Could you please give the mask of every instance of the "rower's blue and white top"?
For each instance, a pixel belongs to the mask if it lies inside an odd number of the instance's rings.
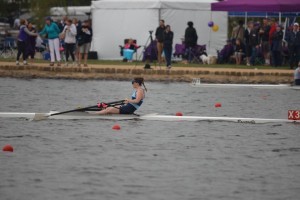
[[[137,103],[128,103],[130,104],[136,108],[136,110],[142,105],[143,101],[143,99],[142,99]],[[131,98],[132,100],[136,99],[137,91],[135,91],[137,90],[133,91]]]

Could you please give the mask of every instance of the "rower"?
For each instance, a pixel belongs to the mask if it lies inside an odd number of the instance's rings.
[[[96,114],[133,114],[142,104],[145,97],[145,93],[147,90],[144,83],[144,79],[139,77],[140,78],[134,78],[132,81],[132,85],[134,89],[131,99],[125,99],[124,103],[126,104],[124,105],[111,107],[107,107],[106,109],[93,113]]]
[[[294,76],[294,81],[295,85],[300,86],[300,61],[298,65],[299,66],[295,69]]]

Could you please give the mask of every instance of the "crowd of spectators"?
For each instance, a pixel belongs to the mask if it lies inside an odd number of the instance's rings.
[[[287,63],[292,70],[297,66],[300,60],[300,34],[299,25],[296,21],[289,27],[284,27],[273,19],[265,18],[262,23],[258,22],[249,21],[245,27],[243,21],[239,21],[238,25],[234,27],[231,34],[231,38],[227,40],[225,45],[218,53],[217,63],[230,63],[234,62],[238,65],[244,64],[248,66],[261,65],[269,65],[277,67]],[[19,61],[21,54],[23,59],[23,64],[28,65],[27,60],[29,57],[33,60],[36,52],[37,38],[42,38],[46,39],[50,55],[50,65],[53,66],[56,60],[58,66],[61,66],[61,56],[62,48],[65,56],[66,65],[69,65],[69,56],[72,60],[72,65],[81,66],[82,61],[84,66],[87,66],[87,60],[93,33],[90,21],[87,20],[82,23],[76,19],[69,19],[65,16],[59,21],[53,21],[49,16],[45,20],[45,27],[38,33],[33,24],[22,19],[14,24],[20,26],[17,41],[18,52],[15,64],[19,65]],[[171,68],[171,64],[172,50],[174,34],[171,29],[171,25],[165,25],[164,20],[161,20],[155,32],[157,59],[160,65],[165,57],[167,68]],[[193,25],[193,22],[189,21],[185,30],[184,41],[186,51],[185,56],[186,60],[191,61],[192,50],[197,44],[198,36],[196,30]],[[125,46],[125,50],[127,45],[132,45],[132,39]]]
[[[300,60],[300,34],[299,25],[296,21],[284,31],[284,27],[273,19],[266,18],[261,22],[263,23],[250,21],[247,24],[246,28],[244,28],[243,21],[239,21],[238,25],[234,27],[230,39],[224,47],[218,54],[218,63],[231,62],[233,57],[234,62],[239,65],[244,63],[248,66],[259,65],[270,65],[274,67],[278,67],[284,64],[289,64],[290,69],[294,69],[298,64]]]
[[[35,53],[38,51],[42,51],[41,48],[44,47],[44,53],[48,53],[50,58],[50,66],[54,66],[55,62],[57,62],[57,66],[61,66],[62,59],[66,60],[65,61],[65,66],[72,64],[72,66],[87,66],[88,51],[90,50],[93,33],[91,26],[91,21],[87,20],[82,22],[77,20],[76,18],[72,19],[68,19],[65,15],[61,20],[54,21],[51,17],[45,17],[45,24],[43,28],[39,33],[33,24],[24,19],[20,19],[19,22],[15,23],[18,28],[19,32],[17,38],[17,50],[16,65],[20,65],[19,61],[21,54],[23,61],[23,65],[28,65],[27,59],[31,57],[31,62],[34,62]],[[69,63],[69,56],[72,60],[72,63]]]

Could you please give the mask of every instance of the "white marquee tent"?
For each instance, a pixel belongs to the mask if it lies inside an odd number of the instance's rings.
[[[149,31],[153,29],[153,38],[155,38],[155,31],[158,26],[160,19],[164,19],[166,24],[169,24],[174,34],[173,46],[178,43],[181,43],[188,21],[193,21],[198,34],[198,44],[207,44],[208,54],[216,55],[216,49],[221,49],[226,42],[227,34],[227,12],[211,12],[211,4],[215,0],[100,0],[98,1],[92,1],[92,9],[93,31],[94,33],[92,45],[92,50],[97,51],[99,59],[121,59],[119,45],[123,45],[124,39],[128,38],[132,38],[137,40],[138,45],[145,45],[149,35]],[[219,26],[219,30],[215,33],[207,25],[211,20]],[[138,55],[142,53],[143,48],[139,48]]]

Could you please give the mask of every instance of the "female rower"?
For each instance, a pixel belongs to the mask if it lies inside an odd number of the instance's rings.
[[[95,113],[96,114],[133,114],[142,104],[145,97],[145,93],[147,90],[144,84],[144,79],[142,78],[134,78],[132,81],[132,85],[134,89],[131,99],[125,99],[125,105],[112,107],[108,107],[105,109]]]

